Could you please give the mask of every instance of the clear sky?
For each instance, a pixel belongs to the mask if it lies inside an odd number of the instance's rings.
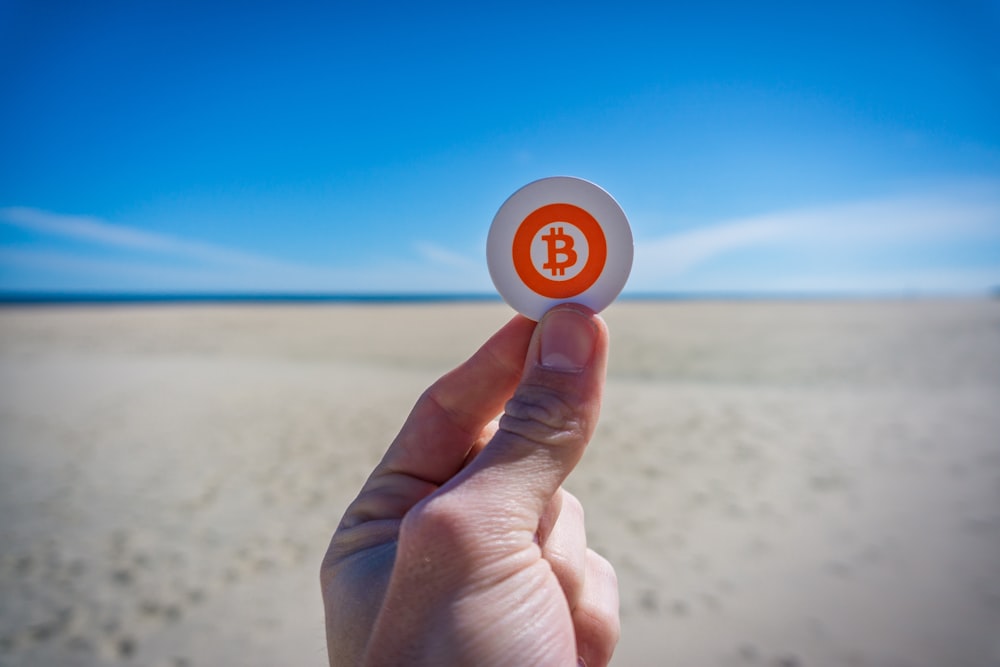
[[[492,292],[485,261],[485,240],[491,219],[505,198],[532,179],[569,174],[597,182],[617,198],[632,222],[637,252],[628,292],[980,292],[1000,284],[1000,4],[996,0],[923,2],[749,2],[383,3],[49,2],[45,0],[0,0],[0,291]]]

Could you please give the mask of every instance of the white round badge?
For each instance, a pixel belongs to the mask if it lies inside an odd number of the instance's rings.
[[[502,298],[518,312],[537,321],[553,306],[569,302],[582,304],[596,312],[603,310],[618,296],[627,281],[633,260],[633,239],[626,216],[616,201],[604,190],[591,182],[571,177],[551,177],[535,181],[521,188],[506,200],[495,216],[488,235],[487,258],[490,275]]]

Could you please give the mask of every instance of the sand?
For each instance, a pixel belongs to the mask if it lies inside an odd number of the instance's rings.
[[[725,303],[617,303],[606,314],[614,341],[605,406],[597,436],[568,485],[587,507],[589,543],[613,561],[621,580],[623,636],[613,665],[927,667],[1000,665],[1000,301],[955,301]],[[50,307],[0,309],[0,665],[247,665],[325,665],[326,656],[317,570],[332,529],[422,388],[469,353],[511,314],[504,305]]]

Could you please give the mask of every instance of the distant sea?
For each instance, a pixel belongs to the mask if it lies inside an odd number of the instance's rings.
[[[108,292],[90,293],[58,293],[0,292],[0,306],[23,305],[108,305],[228,303],[236,304],[319,303],[433,303],[456,302],[482,302],[501,301],[497,294],[473,293],[414,293],[410,294],[394,293],[354,294],[337,293],[332,294],[260,293],[112,293]]]
[[[217,293],[39,292],[0,292],[0,306],[118,305],[225,304],[415,304],[486,302],[500,302],[501,298],[494,293]],[[910,292],[860,293],[737,292],[659,293],[627,293],[620,296],[619,301],[777,301],[917,299],[1000,297],[1000,288],[982,293],[932,293]]]

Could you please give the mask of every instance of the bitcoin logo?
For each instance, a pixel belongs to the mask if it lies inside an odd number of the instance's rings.
[[[592,286],[602,274],[607,257],[607,246],[604,232],[594,217],[584,209],[569,203],[554,203],[535,209],[523,219],[515,232],[511,249],[514,268],[522,283],[538,295],[556,299],[572,298],[584,292]],[[536,238],[543,243],[536,244]]]
[[[564,228],[552,226],[548,234],[541,237],[547,245],[548,259],[542,268],[550,270],[552,276],[564,276],[567,268],[574,266],[579,258],[574,248],[574,241],[573,237],[564,233]],[[565,257],[565,261],[559,261],[560,256]]]

